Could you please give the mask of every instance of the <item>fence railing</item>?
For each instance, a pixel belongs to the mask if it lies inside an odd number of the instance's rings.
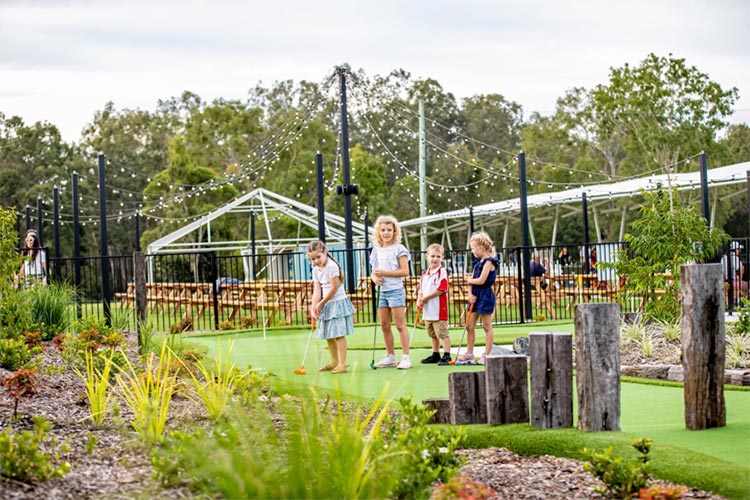
[[[146,309],[149,318],[162,332],[181,321],[195,331],[237,328],[264,328],[286,325],[308,325],[312,294],[311,265],[304,252],[288,252],[273,254],[220,255],[213,251],[145,255]],[[495,325],[574,318],[574,304],[584,302],[618,302],[623,312],[635,312],[643,309],[646,299],[625,293],[625,278],[600,263],[614,262],[624,243],[598,243],[588,245],[588,253],[582,245],[537,246],[529,249],[529,255],[545,267],[544,277],[531,274],[526,281],[521,263],[523,247],[499,248],[495,283],[496,307],[493,319]],[[50,259],[51,280],[70,282],[77,290],[77,306],[80,315],[104,316],[102,289],[102,257]],[[449,274],[449,322],[453,325],[464,325],[469,299],[466,277],[471,273],[473,257],[468,250],[451,250],[446,252],[443,264]],[[132,313],[136,301],[133,256],[106,257],[111,296],[107,298],[112,311]],[[354,255],[355,290],[346,290],[356,308],[355,323],[377,322],[375,302],[376,291],[369,277],[369,249],[356,249]],[[411,252],[410,276],[404,280],[407,297],[407,321],[414,322],[420,273],[426,265],[423,252]],[[747,293],[747,278],[727,284],[727,303],[736,305]],[[344,250],[331,250],[331,254],[347,272]],[[747,262],[748,241],[739,241],[742,247],[741,262]]]

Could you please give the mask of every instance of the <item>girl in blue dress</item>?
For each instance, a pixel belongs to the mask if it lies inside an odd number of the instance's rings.
[[[343,284],[344,276],[340,265],[328,252],[326,245],[321,241],[312,241],[307,248],[307,255],[313,265],[312,274],[314,288],[311,304],[311,317],[317,321],[317,337],[326,340],[331,357],[331,362],[321,367],[319,371],[329,371],[334,374],[347,372],[346,358],[347,352],[347,344],[346,337],[353,332],[353,319],[354,309],[350,300],[346,295]]]
[[[469,302],[474,305],[466,323],[467,350],[458,360],[463,363],[469,363],[475,361],[474,350],[476,325],[478,318],[481,318],[486,340],[484,352],[478,360],[478,364],[485,364],[485,358],[491,353],[494,341],[494,332],[492,326],[492,320],[496,303],[496,297],[494,291],[498,261],[494,244],[486,232],[477,232],[470,237],[470,248],[475,259],[473,263],[473,272],[471,276],[467,276],[467,282],[469,286]]]

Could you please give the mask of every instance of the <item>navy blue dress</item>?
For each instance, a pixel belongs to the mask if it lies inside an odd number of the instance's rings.
[[[499,260],[495,257],[489,257],[483,260],[477,259],[474,260],[472,277],[477,278],[481,276],[485,262],[490,262],[494,265],[494,269],[490,272],[484,284],[478,285],[476,284],[472,285],[472,293],[477,297],[473,311],[479,314],[493,314],[495,309],[496,299],[493,288],[496,278],[496,273]]]

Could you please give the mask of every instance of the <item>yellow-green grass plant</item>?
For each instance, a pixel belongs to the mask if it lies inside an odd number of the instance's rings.
[[[222,348],[220,339],[218,339],[217,357],[211,368],[207,367],[203,360],[198,360],[192,364],[199,373],[197,374],[190,368],[190,364],[183,364],[189,374],[192,391],[197,395],[197,399],[190,391],[187,395],[191,400],[196,401],[200,400],[206,408],[209,418],[215,421],[223,415],[234,392],[236,383],[248,374],[250,370],[241,371],[232,363],[231,357],[233,342],[229,341],[225,352]]]
[[[282,424],[268,412],[268,400],[256,395],[231,402],[226,418],[216,421],[211,429],[199,428],[192,433],[175,432],[165,439],[164,443],[153,450],[151,460],[156,469],[158,478],[166,485],[186,485],[210,497],[233,498],[345,498],[349,499],[388,498],[396,483],[400,479],[397,460],[392,459],[405,451],[390,448],[381,430],[391,403],[384,401],[385,390],[366,414],[356,411],[355,417],[340,400],[319,401],[313,393],[312,398],[283,398],[271,403]]]
[[[83,381],[86,387],[86,393],[89,401],[91,414],[90,415],[91,421],[96,427],[100,427],[103,423],[108,413],[109,405],[112,398],[112,391],[109,390],[109,380],[113,365],[114,349],[112,349],[108,356],[104,356],[104,363],[101,371],[96,367],[95,356],[90,350],[85,350],[85,373],[74,366],[73,370]]]
[[[153,352],[149,353],[146,359],[144,369],[142,373],[135,368],[130,361],[126,358],[125,366],[116,378],[120,392],[126,403],[134,413],[133,428],[143,439],[146,443],[151,444],[159,442],[163,438],[172,397],[176,384],[176,371],[172,371],[172,352],[165,342],[162,346],[158,360]]]

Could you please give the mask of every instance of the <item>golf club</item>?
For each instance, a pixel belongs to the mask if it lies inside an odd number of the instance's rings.
[[[418,307],[416,315],[414,322],[414,326],[413,326],[409,341],[409,349],[411,349],[412,342],[417,326],[418,321],[419,321],[422,311],[422,307]]]
[[[469,306],[465,321],[464,327],[459,345],[455,359],[451,360],[448,365],[460,365],[459,359],[460,355],[460,350],[463,343],[464,335],[466,334],[468,321],[471,314],[473,310],[474,305],[472,302]]]
[[[309,333],[306,347],[300,369],[295,369],[293,373],[300,375],[305,375],[306,371],[304,367],[310,344],[312,335],[316,325],[316,320],[317,319],[313,318],[311,324],[311,328]]]
[[[375,355],[376,341],[378,325],[378,322],[376,321],[373,334],[373,338],[372,359],[370,365],[370,367],[374,370],[378,368],[375,365]],[[376,311],[379,305],[380,286],[377,286],[376,301]]]

